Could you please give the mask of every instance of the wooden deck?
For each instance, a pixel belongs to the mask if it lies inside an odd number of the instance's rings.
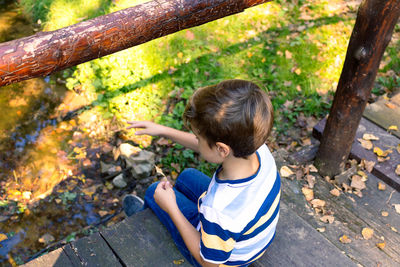
[[[377,164],[366,182],[366,189],[362,190],[363,197],[350,193],[342,193],[337,197],[329,193],[335,186],[316,174],[316,183],[313,189],[315,199],[326,200],[325,210],[335,218],[332,223],[321,222],[321,214],[317,214],[303,195],[302,188],[307,181],[282,178],[282,197],[280,216],[275,240],[265,254],[251,266],[364,266],[400,266],[400,215],[396,210],[394,204],[400,204],[400,177],[394,173],[393,166],[400,163],[400,155],[395,150],[390,161]],[[88,237],[78,240],[29,262],[25,266],[189,266],[178,251],[166,230],[161,224],[151,210],[145,210],[119,223]],[[376,143],[383,147],[396,147],[400,142],[398,137],[390,134],[370,121],[362,118],[356,139],[366,132],[372,132],[381,139]],[[315,145],[297,153],[297,161],[293,163],[294,155],[287,155],[285,151],[276,151],[275,156],[279,168],[284,165],[304,163],[311,160],[316,151]],[[355,140],[351,154],[353,158],[377,160],[373,153],[364,149]],[[371,239],[364,239],[361,232],[365,227],[374,230]],[[324,121],[315,127],[314,135],[318,136],[323,131]],[[379,190],[377,184],[382,181],[386,182],[386,190]],[[400,117],[387,116],[392,119],[387,124],[398,123]],[[339,239],[344,235],[348,236],[349,243],[344,243]]]

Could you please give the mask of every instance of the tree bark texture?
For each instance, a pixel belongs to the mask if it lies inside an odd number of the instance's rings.
[[[331,176],[338,174],[344,169],[345,163],[349,155],[353,141],[355,137],[358,126],[370,95],[371,91],[384,51],[391,39],[392,33],[400,14],[400,0],[363,0],[359,8],[355,25],[350,40],[343,68],[333,102],[322,137],[315,164],[317,165],[321,174]]]
[[[230,15],[241,12],[250,7],[270,1],[271,0],[156,0],[80,23],[51,32],[41,32],[32,36],[0,44],[0,86],[40,76],[45,76],[57,71],[137,45],[188,28],[196,26]]]

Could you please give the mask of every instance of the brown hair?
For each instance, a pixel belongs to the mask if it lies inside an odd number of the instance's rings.
[[[235,157],[247,157],[256,151],[261,145],[265,143],[273,124],[273,109],[269,98],[266,93],[262,90],[254,83],[243,80],[227,80],[215,85],[197,89],[190,99],[185,109],[183,116],[184,123],[189,129],[194,130],[200,135],[206,139],[211,148],[217,142],[221,142],[230,146]]]

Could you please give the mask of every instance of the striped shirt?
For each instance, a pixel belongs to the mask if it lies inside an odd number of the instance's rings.
[[[202,258],[206,261],[225,266],[235,266],[248,264],[260,257],[273,240],[279,215],[280,179],[274,160],[267,146],[263,144],[256,152],[260,165],[256,173],[249,177],[237,180],[218,180],[218,169],[214,175],[207,191],[202,194],[199,199],[199,206],[200,222],[198,228],[201,234],[200,251]]]

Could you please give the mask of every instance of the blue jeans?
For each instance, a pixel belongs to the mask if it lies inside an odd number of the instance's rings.
[[[180,210],[189,222],[196,228],[199,222],[199,215],[197,205],[198,199],[203,192],[207,191],[211,179],[201,172],[195,169],[185,169],[178,177],[174,187],[176,197],[176,201]],[[162,223],[163,223],[170,233],[176,245],[185,258],[194,266],[201,266],[194,258],[186,246],[178,230],[167,213],[160,208],[154,199],[154,193],[158,183],[159,182],[152,184],[147,190],[145,194],[144,201],[145,203],[144,208],[150,207]]]

